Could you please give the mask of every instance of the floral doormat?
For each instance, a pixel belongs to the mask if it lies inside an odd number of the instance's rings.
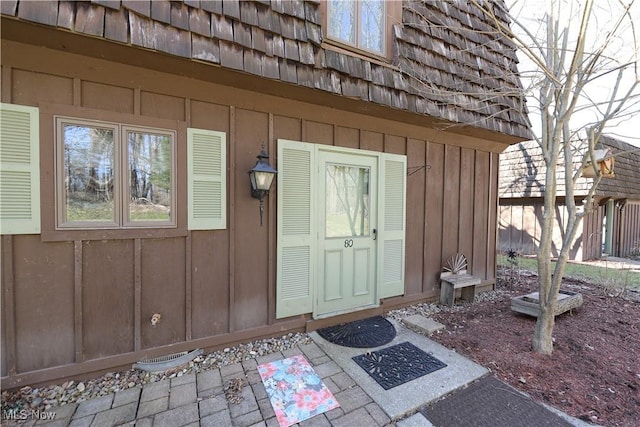
[[[446,367],[447,365],[408,342],[404,342],[399,344],[377,351],[353,357],[352,359],[363,369],[382,387],[387,390],[440,369]]]
[[[340,406],[331,392],[323,383],[305,358],[301,354],[282,360],[258,365],[258,370],[279,423],[280,427],[287,427]]]

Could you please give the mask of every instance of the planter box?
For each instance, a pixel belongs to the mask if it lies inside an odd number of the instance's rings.
[[[511,298],[511,307],[512,311],[521,313],[536,317],[538,317],[540,313],[539,302],[539,292],[534,292],[529,294]],[[564,290],[560,290],[558,297],[558,301],[555,314],[557,316],[565,312],[582,306],[583,302],[583,298],[580,293]]]

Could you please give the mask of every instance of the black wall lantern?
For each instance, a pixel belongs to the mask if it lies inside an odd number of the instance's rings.
[[[264,198],[268,193],[271,187],[274,178],[277,172],[269,163],[269,157],[264,148],[264,144],[262,144],[262,148],[257,158],[258,160],[256,164],[249,172],[251,184],[251,196],[255,198],[259,199],[260,203],[259,207],[260,211],[260,224],[262,227],[263,220],[264,202]]]

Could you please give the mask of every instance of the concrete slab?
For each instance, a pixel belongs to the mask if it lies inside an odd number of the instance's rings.
[[[326,354],[338,364],[380,407],[389,417],[393,421],[399,420],[405,415],[413,413],[419,408],[446,395],[459,388],[489,373],[487,369],[422,335],[416,333],[392,319],[388,319],[395,325],[397,334],[393,341],[384,346],[370,349],[349,348],[330,343],[322,338],[315,332],[310,333],[311,337]],[[409,342],[445,363],[446,367],[386,391],[359,366],[353,361],[352,357],[398,344],[403,342]]]
[[[419,314],[415,314],[402,319],[403,324],[410,328],[430,335],[438,331],[446,329],[444,325],[430,318],[425,317]]]
[[[433,424],[420,413],[417,413],[396,423],[397,427],[433,427]]]

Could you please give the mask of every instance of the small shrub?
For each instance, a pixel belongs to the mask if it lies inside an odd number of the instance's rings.
[[[623,295],[629,286],[629,278],[630,270],[626,268],[625,275],[617,274],[609,269],[608,265],[605,265],[605,272],[598,275],[595,279],[595,283],[601,291],[604,296],[613,297],[619,297]]]
[[[506,252],[507,264],[506,272],[505,276],[505,280],[510,287],[519,284],[521,278],[520,275],[521,272],[519,264],[519,255],[517,251],[510,249]]]
[[[637,239],[633,244],[630,250],[629,257],[633,259],[640,259],[640,239]]]

